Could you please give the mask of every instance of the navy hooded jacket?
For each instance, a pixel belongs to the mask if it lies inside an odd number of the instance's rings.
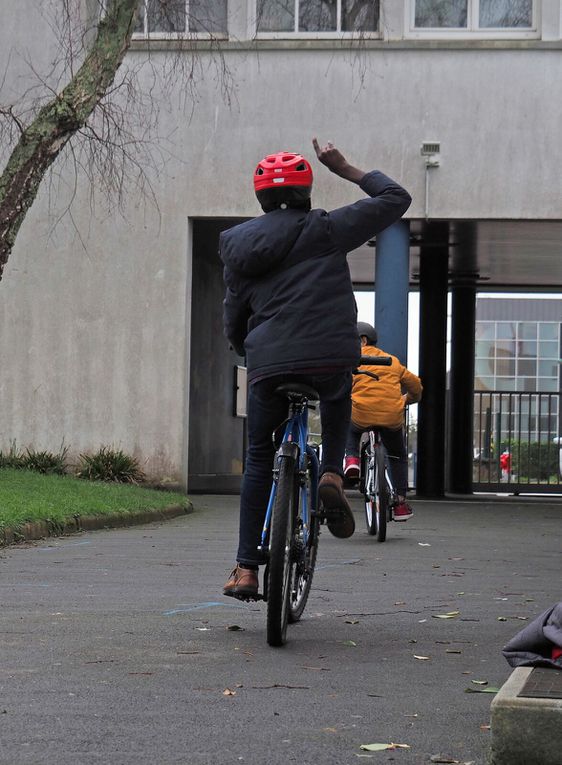
[[[299,370],[354,368],[360,360],[360,342],[357,332],[357,312],[346,255],[400,218],[410,206],[411,197],[401,186],[380,172],[372,171],[364,176],[359,185],[369,197],[330,212],[323,210],[278,209],[224,231],[220,237],[220,255],[223,262],[226,291],[223,314],[225,334],[236,352],[247,359],[248,380]]]

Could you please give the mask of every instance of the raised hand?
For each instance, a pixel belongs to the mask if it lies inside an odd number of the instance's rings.
[[[348,164],[341,152],[334,146],[332,142],[328,142],[324,148],[320,146],[316,137],[313,137],[312,141],[317,157],[321,163],[337,175],[341,175],[348,165]]]
[[[328,168],[332,172],[340,177],[355,183],[359,183],[363,177],[365,173],[349,164],[340,151],[334,146],[332,142],[328,142],[325,147],[321,147],[315,136],[312,141],[318,160]]]

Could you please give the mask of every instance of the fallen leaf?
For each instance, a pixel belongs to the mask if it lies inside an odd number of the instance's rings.
[[[419,546],[428,547],[432,545],[429,543],[424,543],[418,542],[418,543]]]
[[[234,691],[228,688],[227,688],[223,691],[223,695],[228,696],[232,696],[236,695],[236,691]]]
[[[251,686],[252,689],[272,689],[276,688],[297,689],[310,689],[310,686],[301,686],[275,683],[275,684],[267,686]],[[335,693],[331,696],[335,697]]]
[[[461,650],[455,649],[446,649],[445,653],[456,654],[461,654],[462,652]]]
[[[346,640],[348,641],[344,641],[343,644],[344,645],[355,647],[357,646],[357,643],[352,640]]]
[[[346,618],[345,623],[354,625],[359,623],[359,620],[347,620]]]
[[[476,685],[488,685],[488,681],[486,680],[476,680],[472,679],[471,682]]]
[[[418,655],[414,655],[414,658],[420,660],[430,660],[430,657],[426,656]]]
[[[433,619],[434,618],[445,619],[450,619],[454,618],[460,614],[460,612],[458,611],[452,611],[444,614],[432,614]]]
[[[470,688],[470,687],[465,689],[466,694],[467,693],[498,693],[500,689],[498,688],[493,687],[477,688]]]
[[[500,621],[504,622],[508,620],[507,619],[506,617],[497,617],[497,620]]]
[[[332,727],[327,727],[322,729],[324,732],[337,733],[337,729]]]
[[[410,746],[405,744],[399,744],[390,742],[389,744],[377,743],[372,744],[360,745],[360,749],[368,751],[379,751],[399,749],[410,749]]]

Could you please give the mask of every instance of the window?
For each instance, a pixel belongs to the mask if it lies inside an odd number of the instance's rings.
[[[212,35],[225,35],[227,31],[227,0],[141,0],[135,30],[135,34],[144,36],[173,37],[195,34]]]
[[[329,35],[345,33],[373,33],[378,31],[379,17],[379,0],[257,0],[257,34],[298,34]]]
[[[440,36],[463,35],[485,37],[497,37],[508,36],[522,37],[537,36],[537,0],[410,0],[410,32],[417,36]]]
[[[515,389],[519,391],[557,391],[559,387],[559,373],[560,325],[555,322],[546,322],[526,321],[510,322],[476,321],[475,373],[475,390],[514,390],[514,377],[516,382]]]

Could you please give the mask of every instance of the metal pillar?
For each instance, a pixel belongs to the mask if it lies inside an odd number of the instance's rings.
[[[407,364],[409,269],[409,221],[401,220],[376,235],[375,280],[375,326],[377,330],[379,347],[390,354],[397,356],[403,364]]]
[[[448,223],[444,222],[428,223],[423,233],[423,242],[420,248],[420,375],[424,389],[418,412],[418,451],[416,492],[418,497],[439,498],[444,496],[445,464],[446,378],[447,306],[448,272]]]
[[[454,280],[451,287],[452,301],[451,336],[450,407],[450,427],[449,492],[471,495],[473,479],[473,432],[474,398],[475,334],[476,302],[476,284],[474,275],[468,275],[462,280]]]

